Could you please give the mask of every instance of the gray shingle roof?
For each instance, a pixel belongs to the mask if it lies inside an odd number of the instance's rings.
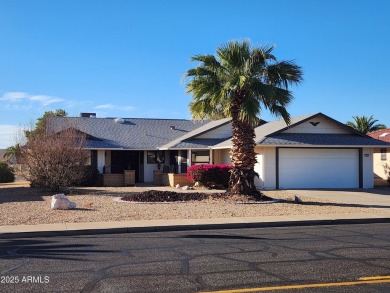
[[[363,137],[351,134],[350,135],[346,134],[293,134],[282,133],[280,134],[272,135],[263,139],[259,144],[262,145],[305,145],[322,146],[320,145],[329,146],[382,146],[386,144],[385,142],[377,140],[367,137]],[[388,145],[390,146],[390,142]]]
[[[230,123],[231,118],[223,118],[225,119],[221,119],[208,122],[190,132],[186,133],[174,140],[160,147],[162,148],[159,149],[167,149],[178,148],[178,145],[184,142],[202,134],[219,127],[226,124],[226,123]],[[222,141],[224,140],[220,140],[220,142]]]
[[[226,139],[188,139],[190,140],[183,141],[172,147],[169,149],[197,149],[195,148],[203,149],[208,148],[224,141]]]
[[[278,121],[274,121],[263,124],[255,128],[255,142],[257,143],[262,140],[262,139],[268,135],[281,130],[282,129],[289,127],[284,121],[285,120],[276,120]],[[314,115],[310,114],[311,115],[306,115],[297,117],[293,117],[291,118],[290,127]],[[228,139],[214,146],[215,149],[231,148],[232,144],[231,139]]]
[[[53,125],[56,132],[71,127],[79,130],[95,138],[87,141],[87,146],[92,149],[122,149],[145,150],[155,149],[172,141],[204,125],[205,122],[198,122],[190,120],[180,119],[156,119],[134,118],[125,118],[123,124],[115,123],[115,118],[100,118],[78,117],[54,117],[48,125]],[[174,129],[170,128],[174,125]]]
[[[255,141],[257,145],[311,145],[315,146],[326,145],[330,146],[334,145],[343,146],[377,146],[386,145],[379,141],[376,141],[361,133],[321,113],[316,113],[292,118],[289,126],[282,120],[275,121],[266,123],[254,129],[256,134]],[[351,133],[350,135],[328,134],[312,134],[308,133],[302,134],[283,134],[283,131],[298,125],[316,116],[321,116],[326,118],[339,125],[339,127],[347,129]],[[213,146],[214,149],[232,148],[232,143],[230,139]]]

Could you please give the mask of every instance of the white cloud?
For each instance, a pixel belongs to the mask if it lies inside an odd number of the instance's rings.
[[[38,101],[42,103],[43,106],[46,106],[51,104],[61,102],[65,100],[63,99],[50,96],[42,95],[35,95],[37,96],[32,96],[31,95],[30,100],[34,101]]]
[[[29,97],[30,96],[26,93],[22,92],[5,92],[1,98],[0,96],[0,100],[5,101],[12,102],[16,102],[20,101]]]
[[[14,125],[2,124],[4,125],[0,125],[0,149],[4,149],[17,143],[23,143],[24,137],[23,132],[24,128]]]
[[[38,102],[39,103],[43,106],[47,106],[54,103],[62,102],[65,100],[64,99],[56,97],[44,95],[33,95],[23,92],[6,92],[0,97],[0,101],[2,101],[14,104],[23,102],[28,101]]]
[[[115,106],[111,104],[101,104],[103,105],[99,105],[94,108],[98,109],[111,109],[115,108]]]
[[[108,109],[122,111],[132,111],[136,109],[132,106],[122,106],[110,104],[103,104],[101,105],[95,106],[95,109]]]

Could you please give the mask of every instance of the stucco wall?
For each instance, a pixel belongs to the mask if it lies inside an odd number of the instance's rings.
[[[220,149],[216,150],[213,150],[213,163],[216,164],[230,164],[231,162],[230,156],[229,149]]]
[[[385,167],[386,163],[389,167],[390,165],[390,150],[388,147],[386,155],[386,160],[382,160],[381,157],[381,149],[378,148],[373,150],[373,166],[374,176],[377,177],[378,177],[384,180],[387,180],[387,175],[385,172]]]
[[[323,117],[318,117],[310,120],[285,131],[283,132],[286,133],[306,133],[329,134],[351,134],[346,130],[341,128],[340,126],[333,122],[328,120]]]
[[[255,147],[255,151],[257,155],[258,162],[255,167],[255,171],[259,173],[261,181],[256,181],[256,186],[261,186],[265,189],[276,189],[276,151],[274,147]]]
[[[373,154],[372,149],[368,148],[364,148],[362,152],[363,160],[362,158],[363,168],[363,188],[373,188],[374,184],[373,164]]]
[[[98,150],[97,153],[97,167],[100,173],[103,173],[103,168],[105,165],[105,150]]]
[[[199,138],[205,139],[207,138],[211,138],[215,139],[216,138],[220,138],[222,139],[230,137],[231,135],[232,130],[231,125],[229,122],[228,124],[221,126],[213,130],[207,132],[196,137]]]

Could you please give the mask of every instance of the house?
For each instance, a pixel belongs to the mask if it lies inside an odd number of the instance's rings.
[[[126,170],[132,170],[136,182],[153,182],[159,166],[164,173],[175,173],[184,178],[188,165],[209,163],[230,163],[231,133],[231,119],[223,119],[212,121],[196,121],[180,119],[107,118],[97,118],[92,112],[78,117],[54,117],[53,124],[58,132],[67,127],[73,127],[87,135],[87,147],[91,152],[90,164],[97,167],[108,179],[113,174],[126,174]],[[259,189],[310,188],[373,188],[373,149],[386,147],[390,144],[367,136],[321,113],[292,118],[290,125],[286,125],[282,120],[270,122],[260,121],[259,126],[255,128],[257,161],[255,169],[259,176],[256,185]],[[124,184],[122,178],[119,185]]]
[[[390,147],[389,146],[385,147],[379,148],[374,148],[373,152],[373,165],[374,177],[375,185],[389,185],[388,179],[390,178],[390,173],[389,175],[390,167]],[[384,129],[368,133],[367,135],[375,139],[380,140],[384,142],[390,143],[390,128]]]

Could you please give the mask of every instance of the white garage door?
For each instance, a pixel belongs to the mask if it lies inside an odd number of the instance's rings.
[[[279,188],[285,189],[286,188],[359,188],[359,153],[357,149],[287,149],[281,148],[279,151]]]

